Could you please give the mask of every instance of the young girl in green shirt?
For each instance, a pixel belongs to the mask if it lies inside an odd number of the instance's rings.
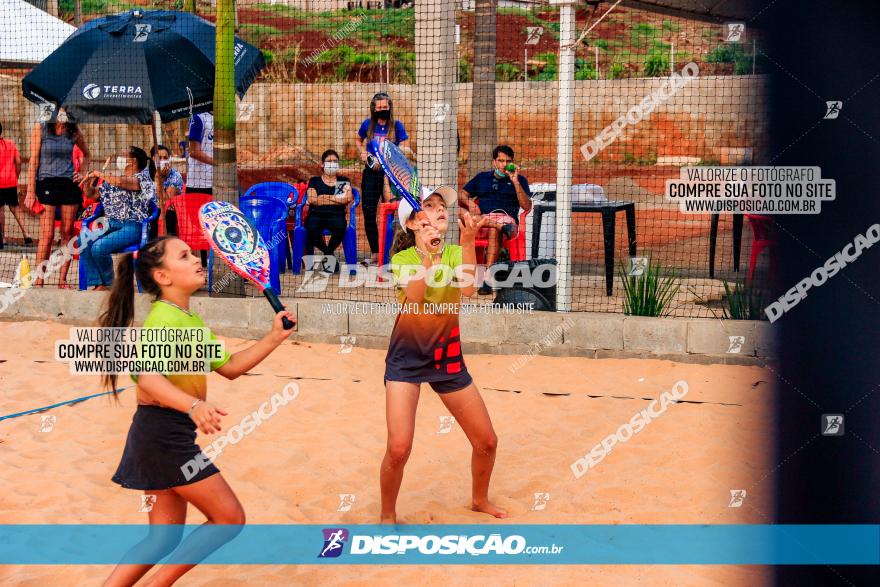
[[[124,487],[141,490],[156,498],[148,515],[152,530],[150,536],[130,550],[125,560],[158,560],[176,549],[190,558],[206,556],[239,533],[245,521],[244,511],[236,496],[215,465],[210,462],[193,476],[184,475],[184,465],[201,456],[201,450],[195,442],[197,428],[207,434],[222,431],[221,418],[228,413],[207,399],[207,376],[203,374],[170,375],[154,372],[131,375],[137,382],[137,406],[120,463],[113,480]],[[107,310],[99,318],[102,327],[129,327],[134,317],[134,278],[136,273],[143,290],[156,298],[143,326],[154,328],[205,328],[201,318],[189,309],[191,295],[205,285],[205,273],[200,259],[183,240],[172,237],[161,237],[143,246],[139,251],[122,255],[117,276],[110,293]],[[247,349],[211,361],[211,369],[229,379],[235,379],[261,362],[294,331],[282,328],[282,317],[295,318],[286,311],[275,315],[271,332]],[[104,585],[131,585],[148,572],[153,564],[118,564]],[[201,533],[197,530],[180,543],[189,503],[193,505],[207,517],[206,525],[229,525]],[[169,564],[163,566],[152,579],[157,584],[170,585],[196,564]],[[117,375],[105,374],[104,383],[115,391]],[[175,525],[171,531],[156,525]]]
[[[508,514],[489,500],[488,489],[496,452],[497,438],[484,402],[468,371],[462,354],[458,318],[461,297],[473,295],[476,258],[474,241],[477,231],[485,225],[486,220],[476,221],[464,210],[459,217],[460,245],[443,244],[443,236],[448,229],[449,215],[447,208],[458,198],[455,191],[446,185],[433,190],[424,187],[421,196],[425,219],[416,219],[408,202],[402,199],[398,212],[401,228],[392,247],[392,270],[397,281],[397,293],[401,308],[394,325],[386,358],[385,385],[386,395],[387,445],[380,472],[381,506],[380,522],[396,523],[396,503],[402,481],[404,467],[412,449],[416,413],[421,383],[428,383],[461,427],[472,445],[471,469],[472,473],[471,509],[503,519]],[[457,276],[445,285],[438,285],[443,274],[459,271]]]

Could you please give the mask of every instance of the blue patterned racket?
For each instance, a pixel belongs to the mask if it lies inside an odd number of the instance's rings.
[[[371,139],[367,147],[368,152],[375,157],[389,180],[396,189],[408,202],[413,208],[416,220],[428,220],[421,206],[420,196],[421,192],[421,182],[416,171],[402,152],[393,142],[382,137]],[[432,246],[437,246],[442,240],[437,238],[432,241]]]
[[[199,220],[203,233],[216,254],[225,261],[236,274],[254,283],[263,293],[276,313],[285,310],[276,293],[272,288],[269,281],[270,266],[269,253],[261,237],[241,211],[229,202],[210,201],[199,209]],[[285,316],[282,321],[285,330],[291,330],[296,325]]]

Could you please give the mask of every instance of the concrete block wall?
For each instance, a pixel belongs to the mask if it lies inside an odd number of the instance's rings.
[[[274,84],[254,83],[243,101],[254,106],[254,116],[237,124],[238,148],[251,152],[276,152],[293,144],[315,154],[334,147],[346,158],[356,157],[355,133],[368,111],[369,100],[376,91],[387,90],[394,96],[396,116],[406,124],[408,131],[418,149],[417,100],[419,86],[402,84]],[[766,138],[764,129],[767,80],[764,76],[700,76],[665,103],[659,104],[654,114],[633,127],[603,154],[603,160],[620,162],[627,151],[639,157],[650,152],[656,155],[691,155],[707,158],[719,156],[721,148],[754,147],[759,151]],[[501,82],[496,84],[498,140],[513,145],[520,160],[556,158],[556,132],[534,132],[555,125],[558,105],[556,82]],[[595,136],[607,125],[658,88],[665,78],[634,78],[617,80],[575,81],[574,152]],[[29,147],[29,134],[39,110],[21,95],[20,79],[0,75],[0,105],[4,114],[5,136],[15,141],[26,159]],[[129,144],[150,144],[149,126],[89,125],[85,130],[95,162]],[[455,107],[462,147],[461,158],[467,158],[470,141],[473,84],[455,84]],[[165,125],[166,143],[173,147],[182,136],[186,121]]]
[[[536,312],[529,314],[509,314],[468,312],[461,315],[463,348],[466,353],[630,358],[635,357],[660,358],[683,362],[745,364],[762,364],[776,357],[775,328],[766,322],[705,319],[631,317],[617,314]],[[341,336],[355,336],[355,345],[369,348],[386,349],[395,318],[376,304],[284,299],[285,306],[297,317],[298,325],[294,340],[339,344]],[[92,325],[96,323],[106,296],[103,292],[44,289],[33,289],[0,314],[0,320],[51,320],[67,324]],[[263,297],[242,299],[193,297],[191,306],[218,335],[257,340],[270,329],[273,312]],[[141,324],[150,308],[151,297],[139,294],[136,301],[135,326]],[[731,337],[743,337],[734,339],[739,350],[731,352]]]

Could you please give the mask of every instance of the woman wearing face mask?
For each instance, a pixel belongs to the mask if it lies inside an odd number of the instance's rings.
[[[408,136],[403,123],[395,119],[392,98],[386,93],[382,92],[373,96],[370,105],[370,117],[362,122],[356,141],[360,152],[360,158],[366,165],[363,172],[361,196],[361,206],[363,210],[364,226],[371,252],[370,262],[375,262],[378,257],[378,233],[376,212],[384,190],[384,174],[376,163],[374,168],[368,165],[367,147],[371,139],[378,137],[385,137],[401,147],[408,146]]]
[[[160,224],[164,223],[167,234],[177,234],[177,221],[174,207],[169,208],[166,213],[165,209],[167,202],[183,192],[183,179],[179,172],[172,167],[170,150],[163,144],[151,146],[150,154],[156,166],[155,184],[158,203],[160,210]]]
[[[112,285],[114,278],[112,255],[132,245],[140,243],[142,223],[148,218],[156,198],[155,184],[156,168],[152,159],[140,148],[132,146],[127,151],[117,156],[116,161],[117,173],[111,175],[98,171],[93,171],[85,178],[86,197],[93,197],[95,190],[93,178],[104,181],[97,189],[99,200],[103,206],[109,230],[91,242],[81,253],[80,262],[86,265],[88,286],[96,290],[106,290]]]
[[[309,210],[305,223],[307,239],[306,246],[306,254],[311,254],[316,246],[325,255],[332,255],[342,242],[347,227],[346,206],[354,200],[349,177],[338,175],[339,165],[339,156],[335,150],[329,149],[321,155],[323,170],[322,176],[313,176],[309,181],[307,191]],[[325,244],[322,232],[326,229],[331,233],[329,242]]]
[[[90,154],[84,137],[76,124],[70,123],[64,109],[60,109],[54,121],[35,124],[32,130],[27,190],[24,205],[26,209],[31,209],[38,200],[44,207],[40,220],[40,231],[36,256],[37,265],[48,259],[54,242],[56,207],[61,208],[61,246],[67,246],[73,236],[74,223],[82,195],[77,184],[83,177],[74,171],[73,154],[74,146],[78,146],[83,154],[81,169],[88,169]],[[59,287],[68,288],[66,277],[70,262],[62,264],[59,277]],[[34,281],[34,286],[41,287],[44,281],[39,278]]]

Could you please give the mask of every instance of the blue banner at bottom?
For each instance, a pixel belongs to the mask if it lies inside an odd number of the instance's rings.
[[[875,565],[880,564],[880,525],[422,525],[400,526],[368,525],[252,525],[238,526],[206,525],[0,525],[0,564],[115,564],[120,563],[291,564],[586,564]]]

